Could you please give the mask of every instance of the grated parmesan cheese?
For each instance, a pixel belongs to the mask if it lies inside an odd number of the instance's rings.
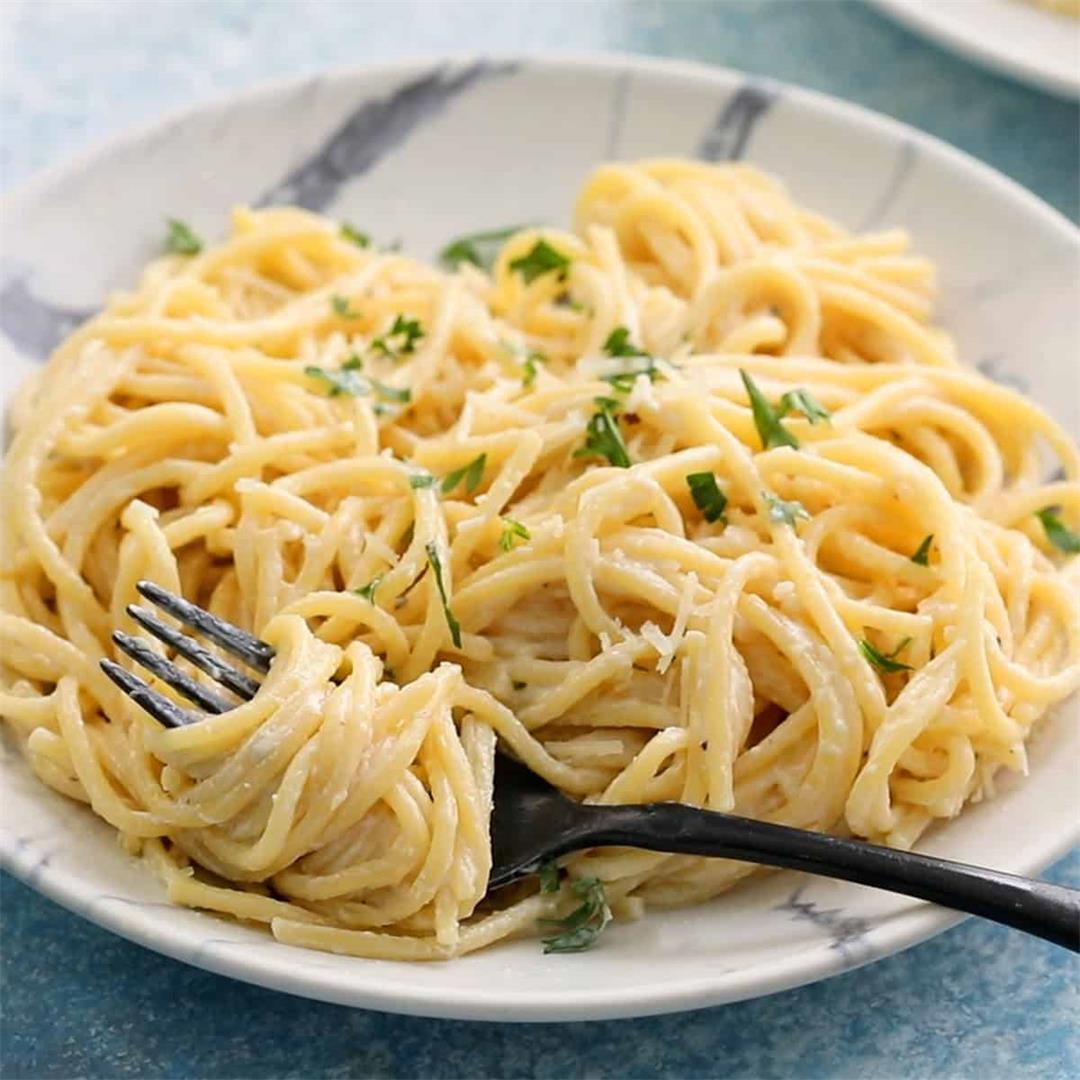
[[[666,636],[656,624],[650,621],[642,625],[640,633],[642,638],[656,650],[658,656],[656,670],[661,674],[666,673],[684,639],[693,605],[693,598],[698,586],[698,579],[696,574],[692,572],[685,579],[671,633]]]

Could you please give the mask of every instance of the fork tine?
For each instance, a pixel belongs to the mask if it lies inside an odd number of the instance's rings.
[[[116,630],[111,637],[118,647],[139,664],[205,711],[214,714],[221,714],[233,707],[231,702],[198,683],[173,663],[153,651],[143,640]]]
[[[139,581],[135,587],[143,597],[180,621],[195,629],[236,657],[257,670],[266,674],[276,651],[268,644],[176,595],[149,581]]]
[[[152,635],[184,657],[216,681],[245,700],[253,699],[259,689],[259,683],[222,660],[199,643],[156,617],[152,612],[135,605],[129,605],[126,610],[131,617]]]
[[[201,717],[182,708],[153,690],[145,681],[129,672],[111,660],[101,659],[100,665],[105,674],[132,700],[152,717],[168,728],[178,728],[198,722]]]

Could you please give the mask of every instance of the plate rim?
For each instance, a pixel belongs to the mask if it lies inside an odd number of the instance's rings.
[[[266,949],[233,948],[193,954],[183,932],[133,904],[94,905],[77,874],[46,865],[6,834],[0,832],[0,865],[29,887],[90,922],[157,953],[238,980],[300,996],[349,1006],[410,1015],[499,1022],[585,1021],[655,1015],[709,1007],[779,992],[851,971],[932,938],[966,917],[922,902],[871,928],[872,948],[854,962],[839,963],[827,944],[781,955],[748,968],[686,979],[668,988],[593,991],[540,995],[527,1000],[508,999],[496,990],[472,991],[450,1000],[443,989],[422,986],[379,988],[377,978],[358,985],[318,968],[280,962],[278,951],[293,948],[266,938]],[[776,89],[790,102],[898,143],[912,142],[946,168],[968,173],[976,183],[996,189],[1080,248],[1080,228],[1032,192],[989,165],[937,137],[868,108],[815,90],[709,63],[616,52],[453,52],[426,53],[379,63],[341,66],[268,80],[167,111],[150,120],[96,140],[72,156],[38,172],[0,195],[0,215],[4,216],[51,185],[173,123],[229,107],[241,108],[295,89],[316,78],[331,83],[364,77],[376,82],[410,77],[435,65],[460,65],[480,60],[536,68],[618,74],[628,72],[732,89],[747,82]],[[1080,819],[1065,828],[1033,859],[1020,858],[1018,872],[1035,874],[1063,856],[1080,841]]]
[[[164,110],[155,117],[94,139],[82,148],[0,192],[0,216],[62,178],[163,128],[227,106],[246,106],[262,98],[289,91],[317,79],[328,83],[367,75],[385,77],[412,75],[429,66],[461,66],[476,62],[541,67],[579,69],[621,73],[630,69],[692,81],[742,82],[776,89],[789,101],[801,99],[838,118],[877,127],[898,140],[911,140],[957,166],[975,169],[983,182],[1010,192],[1049,221],[1067,228],[1080,243],[1080,225],[1010,176],[942,138],[889,115],[826,92],[720,64],[620,51],[558,50],[539,52],[450,50],[413,53],[393,60],[351,65],[334,65],[315,71],[286,75]],[[891,5],[899,0],[871,0],[879,4]]]
[[[965,38],[950,24],[943,24],[936,19],[926,5],[905,0],[870,0],[871,4],[882,14],[909,32],[957,57],[1000,76],[1004,76],[1067,101],[1075,101],[1080,95],[1080,73],[1071,79],[997,47],[979,38]],[[1043,12],[1047,17],[1053,13]]]

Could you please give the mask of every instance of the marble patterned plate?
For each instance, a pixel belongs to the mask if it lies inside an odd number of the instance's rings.
[[[904,223],[941,269],[942,315],[970,361],[993,377],[1023,388],[1077,429],[1080,250],[1076,231],[1059,215],[999,174],[918,132],[834,100],[710,67],[609,56],[593,58],[413,62],[335,73],[279,84],[186,112],[118,139],[35,181],[3,202],[0,271],[0,390],[6,397],[57,341],[159,250],[166,214],[185,218],[206,236],[220,234],[232,204],[290,201],[355,222],[385,242],[400,238],[406,251],[428,257],[456,233],[525,220],[567,221],[576,187],[590,167],[606,159],[665,154],[751,161],[784,177],[797,198],[857,229]],[[280,945],[255,928],[169,905],[150,870],[122,852],[112,830],[86,810],[39,785],[11,745],[2,746],[0,846],[5,866],[46,895],[118,934],[191,964],[290,993],[363,1007],[454,1018],[544,1021],[632,1016],[705,1006],[764,994],[832,975],[896,951],[951,926],[957,916],[914,900],[789,872],[762,876],[703,906],[615,926],[592,953],[545,957],[535,940],[514,942],[446,964],[415,965],[339,957]],[[1031,746],[1031,777],[1007,777],[997,799],[975,806],[919,844],[923,851],[1013,871],[1035,873],[1068,850],[1077,838],[1078,709],[1075,700],[1046,724]]]
[[[1070,98],[1080,97],[1080,19],[1039,6],[1031,0],[871,0],[880,10],[912,31],[976,63],[1059,96]]]

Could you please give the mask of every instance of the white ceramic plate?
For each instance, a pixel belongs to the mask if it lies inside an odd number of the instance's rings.
[[[1043,9],[1026,0],[871,0],[877,7],[911,30],[977,63],[1060,96],[1073,97],[1080,95],[1080,19]]]
[[[11,196],[4,207],[0,288],[0,356],[5,394],[76,318],[98,306],[109,289],[132,282],[140,266],[160,248],[164,215],[178,215],[209,237],[222,231],[231,204],[273,196],[320,208],[427,257],[456,233],[526,220],[567,221],[575,188],[589,168],[606,159],[667,154],[746,158],[786,178],[798,198],[856,228],[905,222],[941,269],[945,319],[968,357],[994,376],[1023,386],[1075,431],[1078,415],[1076,343],[1080,335],[1073,289],[1080,276],[1080,243],[1065,219],[994,171],[908,128],[822,97],[707,67],[610,57],[562,60],[421,62],[338,73],[278,85],[188,112],[104,146]],[[867,889],[786,873],[755,880],[708,905],[613,927],[598,950],[575,956],[543,956],[535,940],[516,942],[445,964],[416,965],[345,958],[284,947],[256,929],[168,905],[151,871],[122,853],[111,830],[87,811],[41,787],[9,746],[0,764],[5,789],[0,845],[6,865],[41,892],[116,933],[189,963],[280,990],[363,1007],[447,1017],[523,1020],[587,1019],[674,1011],[759,995],[818,979],[894,952],[950,926],[955,917],[939,908]],[[1017,872],[1035,873],[1069,849],[1077,833],[1075,765],[1080,753],[1076,702],[1051,720],[1032,747],[1032,778],[1006,783],[999,799],[976,806],[919,845],[926,851]]]

